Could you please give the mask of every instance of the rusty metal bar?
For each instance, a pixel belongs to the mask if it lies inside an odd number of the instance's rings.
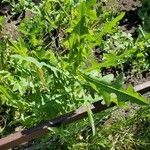
[[[46,121],[36,126],[29,129],[28,129],[8,135],[8,136],[1,139],[0,140],[0,150],[6,150],[13,147],[20,145],[20,144],[36,138],[49,132],[48,127],[56,127],[61,125],[65,125],[76,121],[81,119],[87,116],[87,110],[86,108],[82,106],[75,111],[73,111],[69,113],[56,118],[49,121]],[[101,101],[97,101],[90,106],[92,111],[94,114],[105,110],[114,106],[116,105],[113,103],[108,107],[104,105],[101,104]],[[137,92],[142,93],[142,94],[147,92],[149,90],[150,92],[150,81],[149,81],[142,84],[135,86],[134,88]]]

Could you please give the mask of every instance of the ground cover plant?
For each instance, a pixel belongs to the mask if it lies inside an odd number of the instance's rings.
[[[135,39],[129,34],[122,32],[118,26],[120,20],[124,18],[125,12],[119,12],[105,11],[104,2],[94,0],[84,1],[69,1],[71,0],[61,1],[45,0],[37,5],[29,0],[21,0],[17,2],[13,1],[8,1],[12,6],[11,13],[0,17],[0,30],[1,30],[0,45],[0,108],[2,124],[0,129],[2,136],[8,134],[18,126],[22,128],[29,127],[47,119],[50,119],[75,109],[82,105],[86,105],[93,134],[95,136],[95,130],[94,117],[88,107],[89,104],[103,98],[103,103],[108,106],[113,102],[120,106],[125,107],[127,102],[136,103],[142,105],[148,104],[148,100],[134,91],[130,85],[126,90],[123,86],[124,82],[124,72],[125,64],[130,62],[133,66],[133,72],[139,73],[149,69],[149,34],[143,28],[139,28],[139,36]],[[102,75],[101,72],[106,68],[113,68],[111,67],[120,68],[117,74]],[[62,135],[61,130],[53,131]],[[70,135],[75,132],[68,129]],[[94,55],[97,51],[98,56]],[[6,24],[10,25],[7,28]],[[13,19],[17,17],[17,20]]]

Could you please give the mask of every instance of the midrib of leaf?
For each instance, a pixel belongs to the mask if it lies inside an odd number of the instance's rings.
[[[133,92],[131,93],[129,92],[118,89],[116,89],[116,88],[112,86],[107,84],[108,83],[102,83],[104,82],[95,79],[87,75],[80,72],[79,73],[80,75],[89,82],[93,83],[95,85],[99,87],[97,88],[104,90],[104,92],[107,92],[111,94],[111,93],[115,93],[119,98],[121,97],[123,98],[119,100],[127,101],[128,100],[132,102],[145,105],[146,104],[148,104],[148,101],[143,97],[139,95],[137,94],[139,93]]]

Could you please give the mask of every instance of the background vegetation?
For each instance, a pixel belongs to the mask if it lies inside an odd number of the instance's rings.
[[[143,7],[137,12],[143,23],[137,28],[138,36],[134,37],[129,33],[123,32],[119,26],[120,21],[125,17],[125,12],[115,11],[106,8],[103,1],[90,0],[86,1],[82,0],[78,1],[62,0],[63,1],[44,0],[37,5],[30,0],[6,1],[12,4],[12,9],[11,13],[0,17],[0,91],[1,132],[1,136],[7,135],[16,129],[16,127],[25,128],[29,127],[47,119],[50,119],[75,109],[83,105],[87,106],[89,118],[75,124],[57,129],[50,129],[53,135],[44,138],[39,140],[43,143],[50,138],[52,142],[45,145],[45,149],[123,149],[149,149],[150,144],[149,139],[150,133],[150,129],[148,125],[150,121],[148,100],[134,91],[130,85],[126,90],[123,85],[126,77],[131,75],[133,79],[143,72],[149,72],[149,48],[150,36],[148,26],[148,17],[149,5],[148,1],[143,1]],[[115,102],[118,107],[122,107],[122,109],[115,108],[94,116],[88,108],[89,104],[102,98],[105,105],[109,106],[111,102]],[[146,106],[139,107],[137,104]]]

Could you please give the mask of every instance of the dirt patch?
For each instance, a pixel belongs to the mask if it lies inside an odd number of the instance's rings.
[[[4,15],[8,14],[11,10],[11,5],[9,3],[5,2],[6,3],[0,3],[0,15]]]

